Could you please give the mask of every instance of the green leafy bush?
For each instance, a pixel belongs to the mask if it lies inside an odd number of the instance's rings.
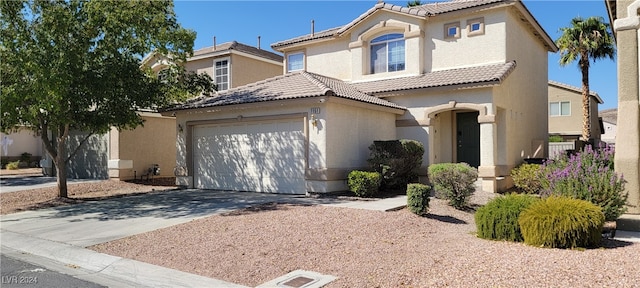
[[[6,165],[6,169],[11,170],[15,170],[19,169],[20,162],[19,160],[17,161],[10,162]]]
[[[528,195],[510,194],[511,195],[501,196],[493,199],[484,206],[480,207],[474,215],[477,228],[477,233],[478,237],[485,239],[514,241],[522,243],[523,239],[518,222],[518,218],[521,212],[540,198]]]
[[[370,152],[370,156],[368,160],[371,169],[381,174],[383,178],[382,186],[394,189],[405,188],[407,184],[417,178],[417,170],[421,167],[424,150],[422,143],[413,140],[401,139],[403,140],[379,141],[375,141],[369,148]]]
[[[605,218],[601,208],[587,201],[565,197],[560,197],[552,196],[532,204],[521,213],[518,221],[520,226],[525,243],[534,246],[538,246],[556,248],[561,248],[594,247],[600,244],[602,235],[601,232],[604,224]]]
[[[554,161],[547,162],[543,167],[544,176],[541,180],[543,191],[542,196],[552,195],[569,197],[588,201],[601,207],[607,221],[613,221],[626,211],[625,204],[628,196],[624,191],[625,180],[614,171],[614,147],[608,146],[595,150],[590,146],[586,146],[583,150],[571,155],[562,155]]]
[[[416,183],[408,184],[407,189],[407,206],[410,211],[418,215],[422,215],[427,213],[429,205],[429,199],[431,187],[427,185]]]
[[[562,136],[558,135],[552,135],[550,136],[549,137],[549,142],[563,142],[563,140]]]
[[[439,164],[433,164],[429,166],[428,170],[430,182],[434,185],[435,193],[435,197],[443,199],[447,199],[450,205],[458,209],[462,209],[467,205],[468,199],[475,191],[475,186],[474,184],[478,177],[477,170],[465,163],[441,163]]]
[[[523,164],[518,167],[513,169],[510,173],[516,187],[520,189],[525,193],[530,194],[538,193],[542,188],[542,179],[543,175],[541,165],[537,164]]]
[[[380,173],[354,170],[349,173],[348,178],[348,184],[350,191],[354,192],[357,196],[362,197],[373,197],[378,193],[382,178]]]
[[[21,162],[25,162],[27,163],[31,162],[32,154],[27,152],[25,152],[21,154],[20,159]]]

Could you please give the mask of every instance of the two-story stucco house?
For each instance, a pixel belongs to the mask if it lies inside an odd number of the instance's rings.
[[[379,3],[346,25],[275,43],[272,48],[284,54],[284,75],[222,92],[213,97],[199,97],[162,113],[176,115],[179,130],[177,163],[182,173],[177,180],[181,185],[198,188],[289,193],[345,191],[348,171],[367,167],[368,147],[374,140],[415,139],[425,145],[422,175],[429,164],[444,162],[465,162],[478,168],[484,190],[497,191],[508,187],[510,169],[522,163],[525,157],[546,157],[548,136],[547,83],[547,53],[557,51],[556,45],[520,1],[487,0],[433,3],[411,8]]]
[[[582,134],[583,123],[582,100],[582,90],[577,87],[554,81],[549,81],[548,88],[549,114],[549,135],[557,135],[562,137],[564,141],[574,141],[579,139]],[[595,91],[590,91],[589,105],[591,136],[594,139],[600,139],[603,132],[601,119],[598,115],[598,105],[604,103],[601,98]]]
[[[132,130],[119,131],[115,128],[105,135],[95,135],[90,138],[83,150],[70,160],[69,175],[73,178],[108,178],[126,180],[143,177],[156,165],[159,169],[159,175],[152,175],[156,177],[165,177],[174,176],[174,168],[176,164],[176,149],[175,136],[177,132],[175,116],[161,114],[151,110],[139,111],[139,115],[145,120],[144,126],[140,126]],[[196,50],[187,60],[185,67],[187,71],[209,74],[217,85],[219,91],[225,90],[282,74],[283,59],[281,55],[234,41]],[[166,58],[153,53],[142,59],[142,64],[157,72],[167,67]],[[81,134],[72,136],[69,142],[71,147],[77,147]]]

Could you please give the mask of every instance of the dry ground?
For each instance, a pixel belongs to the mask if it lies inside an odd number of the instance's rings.
[[[580,251],[536,248],[514,243],[482,240],[475,237],[473,213],[453,209],[441,200],[433,199],[428,217],[420,217],[405,210],[385,212],[315,206],[268,204],[202,219],[90,247],[94,250],[249,286],[255,286],[297,269],[309,270],[340,277],[328,287],[640,287],[640,245],[610,240],[604,242],[605,248]],[[105,198],[171,188],[166,186],[153,186],[114,181],[69,185],[69,195],[75,199],[63,202],[56,197],[56,187],[0,194],[1,214]],[[481,204],[494,195],[480,192],[474,196],[474,203]]]
[[[57,187],[51,187],[5,193],[0,193],[0,215],[8,214],[17,212],[78,203],[86,201],[103,199],[111,197],[120,197],[126,195],[145,193],[161,190],[174,189],[175,178],[157,178],[152,181],[140,181],[133,183],[114,180],[106,180],[97,182],[70,184],[68,186],[68,191],[69,199],[59,198]],[[33,169],[8,170],[4,169],[0,170],[1,175],[36,175],[40,172],[38,167]]]
[[[538,248],[516,243],[483,240],[476,237],[473,213],[455,210],[441,200],[433,199],[428,217],[420,217],[405,210],[390,212],[383,212],[331,207],[270,204],[206,218],[90,247],[96,251],[137,260],[248,286],[255,286],[298,269],[310,270],[339,277],[327,287],[640,287],[640,245],[606,239],[605,248],[582,251]]]

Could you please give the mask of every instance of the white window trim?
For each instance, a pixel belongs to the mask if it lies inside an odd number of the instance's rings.
[[[369,75],[374,75],[378,74],[389,73],[402,72],[406,70],[407,60],[407,55],[406,38],[403,32],[399,32],[387,31],[389,32],[378,35],[374,37],[368,41],[368,69]],[[388,44],[392,42],[396,42],[397,41],[404,41],[404,50],[405,48],[404,55],[405,56],[404,63],[404,69],[400,70],[393,71],[389,71],[388,66],[389,66],[388,51]],[[372,70],[373,69],[371,60],[372,46],[379,44],[385,44],[386,48],[385,53],[387,57],[386,70],[383,72],[374,73]],[[402,34],[404,38],[400,39],[387,40],[375,43],[370,43],[375,39],[381,36],[387,35],[389,34]]]
[[[306,55],[304,51],[294,51],[296,52],[288,53],[287,52],[286,59],[285,57],[286,61],[285,66],[288,74],[290,72],[302,71],[306,71]],[[289,68],[289,57],[296,55],[298,55],[301,54],[302,56],[302,67],[301,69],[291,70]]]
[[[444,24],[444,39],[459,39],[461,36],[461,28],[459,20],[458,22],[453,22]],[[456,35],[450,36],[448,32],[449,28],[453,28],[451,27],[455,27],[457,31]]]
[[[552,117],[564,117],[571,116],[571,112],[572,108],[571,101],[551,101],[553,102],[549,102],[549,116]],[[569,103],[569,109],[568,114],[564,115],[563,113],[562,115],[562,103]],[[551,114],[551,104],[558,104],[558,114],[556,115]]]
[[[482,35],[486,32],[485,31],[484,17],[480,17],[476,18],[467,20],[467,36],[473,36]],[[479,29],[480,30],[472,31],[472,25],[475,23],[479,23],[480,27]]]
[[[218,85],[218,84],[216,80],[217,77],[216,72],[216,63],[218,62],[225,61],[226,59],[228,67],[227,71],[228,75],[227,80],[227,90],[232,88],[232,76],[231,78],[232,72],[232,67],[231,58],[229,57],[224,57],[222,58],[218,58],[213,60],[213,79],[215,84]],[[220,90],[223,91],[225,90]]]

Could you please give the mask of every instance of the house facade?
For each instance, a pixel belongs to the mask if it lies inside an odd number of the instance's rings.
[[[568,142],[577,140],[581,137],[583,124],[582,97],[582,90],[577,87],[554,81],[549,81],[548,88],[549,114],[549,135],[557,135],[562,137],[564,141]],[[590,91],[589,103],[590,125],[591,137],[594,139],[601,139],[601,135],[603,134],[601,120],[598,115],[598,105],[604,103],[601,98],[595,91]]]
[[[627,182],[625,186],[629,203],[627,212],[636,216],[627,218],[634,221],[624,221],[618,225],[618,229],[633,229],[640,232],[640,181],[640,67],[639,58],[640,50],[639,46],[640,38],[640,0],[631,1],[609,0],[605,1],[612,23],[617,46],[618,96],[618,114],[616,143],[615,166],[616,171],[623,174]]]
[[[176,164],[176,138],[177,130],[175,116],[161,114],[151,110],[142,110],[138,113],[144,120],[144,125],[131,130],[119,131],[115,128],[104,135],[93,135],[84,145],[81,151],[69,161],[69,178],[86,178],[130,180],[136,178],[173,177]],[[215,82],[219,90],[226,90],[249,83],[282,74],[282,56],[274,53],[234,41],[196,50],[185,64],[185,69],[192,72],[209,74]],[[156,54],[150,54],[141,63],[157,73],[169,65],[163,57]],[[84,135],[80,133],[70,138],[69,148],[75,148]]]
[[[175,113],[178,125],[184,129],[178,133],[178,165],[182,174],[177,179],[182,185],[195,188],[291,193],[346,191],[346,176],[350,170],[367,168],[368,147],[374,140],[409,139],[421,141],[426,146],[421,173],[425,177],[428,164],[447,162],[465,162],[478,168],[484,190],[499,191],[510,186],[509,172],[526,158],[545,157],[547,153],[547,81],[547,53],[557,51],[555,44],[520,1],[487,0],[443,2],[408,8],[380,2],[346,25],[272,44],[272,48],[284,54],[284,75],[222,92],[213,97],[199,97],[162,113],[166,115]]]
[[[606,143],[611,145],[615,145],[615,141],[617,132],[617,108],[610,108],[612,109],[607,109],[599,111],[599,115],[602,119],[603,125],[603,133],[601,136],[601,140]]]

